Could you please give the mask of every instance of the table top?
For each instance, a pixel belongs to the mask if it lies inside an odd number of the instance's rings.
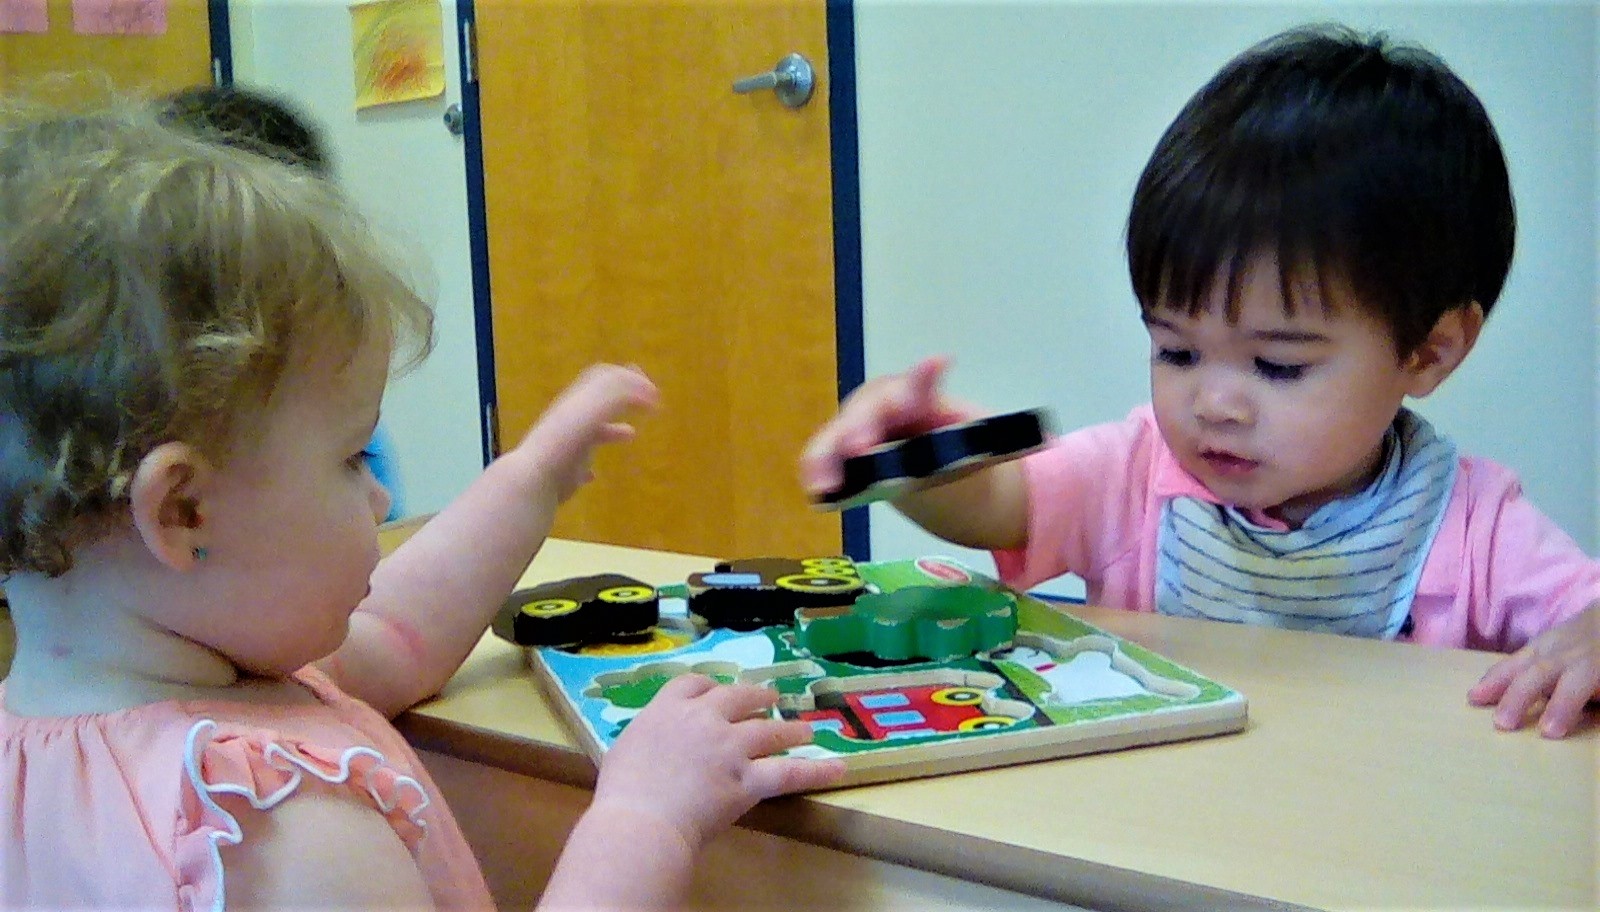
[[[1250,701],[1250,723],[1237,734],[932,778],[844,789],[766,802],[742,822],[752,828],[1085,906],[1386,909],[1600,908],[1597,777],[1600,772],[1600,727],[1593,719],[1573,738],[1549,742],[1532,731],[1497,733],[1487,711],[1467,705],[1466,690],[1497,658],[1491,654],[1181,619],[1070,605],[1071,613],[1242,692]],[[488,634],[440,694],[397,720],[410,738],[434,750],[566,783],[592,784],[593,768],[540,690],[523,651]],[[531,564],[522,584],[617,571],[662,585],[711,566],[710,558],[551,539]]]

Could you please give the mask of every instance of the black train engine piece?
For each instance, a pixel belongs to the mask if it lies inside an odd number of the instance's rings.
[[[659,594],[653,586],[622,574],[602,574],[557,581],[517,590],[507,598],[491,624],[493,631],[502,638],[521,646],[572,647],[595,642],[625,641],[648,634],[659,621]]]
[[[747,631],[774,625],[792,626],[796,609],[851,605],[867,589],[853,561],[846,556],[798,558],[762,557],[719,562],[711,572],[692,574],[688,579],[690,612],[711,627]]]

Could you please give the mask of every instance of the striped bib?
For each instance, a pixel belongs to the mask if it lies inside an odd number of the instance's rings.
[[[1273,530],[1252,522],[1236,509],[1188,497],[1175,497],[1164,504],[1158,541],[1156,609],[1164,614],[1385,639],[1395,638],[1407,618],[1423,566],[1453,489],[1458,462],[1455,444],[1435,433],[1429,423],[1409,410],[1402,410],[1385,438],[1385,465],[1374,483],[1359,493],[1321,506],[1296,530]]]

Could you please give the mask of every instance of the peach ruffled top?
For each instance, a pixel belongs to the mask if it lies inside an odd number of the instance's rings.
[[[4,827],[0,867],[0,908],[52,908],[222,910],[226,899],[223,847],[248,838],[218,802],[219,795],[239,796],[265,811],[280,806],[313,779],[347,792],[381,812],[414,856],[439,908],[492,908],[492,901],[472,852],[416,754],[386,719],[365,704],[343,693],[324,675],[310,667],[294,675],[317,699],[317,704],[273,705],[216,701],[163,702],[111,713],[55,718],[19,717],[0,708],[0,827]]]

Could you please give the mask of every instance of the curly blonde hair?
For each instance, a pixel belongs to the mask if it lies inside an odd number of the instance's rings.
[[[39,572],[56,577],[71,568],[75,550],[99,536],[126,511],[130,482],[141,460],[158,445],[179,440],[222,462],[245,440],[291,361],[316,355],[350,360],[368,332],[387,332],[396,343],[411,343],[411,362],[425,357],[432,344],[432,313],[391,252],[332,183],[292,166],[206,141],[162,124],[142,105],[126,103],[88,114],[65,114],[16,107],[0,110],[0,574]]]

